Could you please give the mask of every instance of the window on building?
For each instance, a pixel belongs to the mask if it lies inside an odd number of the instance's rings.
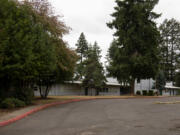
[[[109,89],[108,88],[104,88],[99,91],[103,93],[108,93]]]

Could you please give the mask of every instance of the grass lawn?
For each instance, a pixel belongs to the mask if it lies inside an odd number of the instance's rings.
[[[170,102],[154,102],[157,104],[180,104],[180,101],[170,101],[172,102],[168,101]]]
[[[39,97],[35,97],[35,99],[33,101],[33,105],[48,104],[49,103],[58,102],[65,101],[73,99],[86,99],[101,98],[105,98],[106,97],[105,96],[48,96],[48,98],[46,99],[42,99]],[[111,98],[112,98],[112,97],[112,96],[110,97],[111,96],[107,96],[106,98]],[[118,98],[117,97],[113,97],[113,98]]]
[[[119,99],[134,98],[157,98],[157,96],[48,96],[48,98],[46,99],[42,99],[39,97],[35,97],[35,101],[34,99],[33,104],[37,105],[42,104],[46,104],[56,102],[64,101],[74,99],[95,99],[93,98],[100,99],[111,99],[111,98],[115,99]]]

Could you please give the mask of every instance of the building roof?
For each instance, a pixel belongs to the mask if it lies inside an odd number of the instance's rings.
[[[106,78],[107,82],[106,81],[106,85],[115,86],[122,86],[122,84],[121,84],[116,80],[118,79],[112,78]]]
[[[112,78],[106,78],[107,80],[106,85],[113,86],[121,86],[124,84],[120,84],[117,80],[118,79]],[[66,81],[65,83],[78,84],[82,84],[82,81]]]
[[[168,89],[180,89],[180,87],[173,86],[173,83],[172,82],[168,82],[167,84],[166,82],[165,88]]]

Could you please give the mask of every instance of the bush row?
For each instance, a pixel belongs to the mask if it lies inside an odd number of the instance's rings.
[[[136,95],[150,96],[153,96],[157,94],[157,92],[155,92],[152,90],[146,91],[148,90],[142,90],[142,94],[141,91],[138,90],[136,93]]]
[[[26,106],[25,102],[16,98],[7,98],[1,102],[0,107],[4,109],[10,109],[22,107]]]

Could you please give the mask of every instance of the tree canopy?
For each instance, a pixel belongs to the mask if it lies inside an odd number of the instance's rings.
[[[168,81],[175,81],[175,72],[178,68],[179,59],[180,41],[180,24],[177,20],[173,19],[167,20],[169,19],[165,19],[163,23],[161,24],[159,28],[161,35],[161,41],[160,48],[162,61],[161,59],[161,69],[163,70]]]
[[[84,62],[85,67],[83,72],[84,72],[83,86],[86,88],[92,88],[96,89],[97,94],[99,90],[104,86],[105,86],[106,82],[106,79],[104,74],[104,70],[101,62],[100,61],[101,55],[100,57],[100,52],[101,52],[100,48],[97,43],[96,41],[93,46],[89,46],[87,54],[87,58]]]
[[[116,0],[116,5],[114,13],[112,14],[113,20],[107,24],[109,28],[116,30],[114,34],[115,39],[112,44],[109,50],[109,64],[108,70],[112,76],[117,78],[119,82],[126,81],[130,82],[132,87],[132,94],[134,94],[134,83],[135,79],[139,80],[141,79],[154,78],[159,67],[158,45],[159,45],[160,34],[154,21],[156,19],[161,15],[153,12],[153,8],[158,2],[158,0],[123,0],[125,1]],[[113,55],[112,50],[114,53]]]
[[[76,69],[75,80],[82,80],[83,78],[83,73],[84,65],[83,63],[84,61],[87,57],[88,47],[88,43],[85,37],[84,33],[81,33],[79,38],[76,44],[76,51],[79,57],[79,59],[77,63]]]
[[[50,81],[64,80],[73,76],[75,63],[76,63],[77,57],[76,53],[71,49],[67,45],[63,40],[63,35],[68,33],[69,29],[64,23],[64,22],[60,20],[59,16],[55,16],[51,6],[47,0],[28,0],[19,2],[14,0],[1,0],[0,3],[1,6],[0,11],[0,76],[0,89],[6,91],[2,93],[10,93],[7,91],[14,91],[14,88],[17,87],[24,90],[29,87],[35,83],[41,87],[41,84],[45,86],[49,89],[50,82],[47,83],[47,78],[51,78]]]

